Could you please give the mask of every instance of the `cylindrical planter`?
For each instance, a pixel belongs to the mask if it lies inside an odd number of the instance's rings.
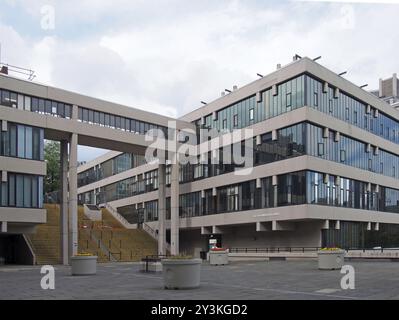
[[[322,250],[318,251],[318,268],[321,270],[330,270],[341,269],[343,265],[344,261],[345,251],[343,250]]]
[[[73,256],[75,257],[71,257],[71,269],[72,275],[95,275],[96,273],[97,260],[97,256]]]
[[[200,259],[163,259],[162,262],[164,285],[164,289],[189,289],[198,288],[200,284],[200,275],[202,260]]]
[[[209,261],[210,265],[226,265],[229,263],[228,258],[228,251],[226,250],[211,250],[209,253]]]

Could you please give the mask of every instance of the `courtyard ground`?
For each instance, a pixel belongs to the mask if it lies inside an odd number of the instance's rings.
[[[399,263],[395,262],[375,261],[349,261],[345,263],[354,266],[355,272],[355,290],[343,290],[340,285],[341,279],[344,275],[338,270],[334,271],[321,271],[317,269],[317,261],[237,261],[225,266],[214,266],[204,263],[201,270],[201,288],[190,290],[163,290],[162,274],[140,273],[138,263],[123,263],[99,264],[97,275],[93,276],[71,276],[69,266],[55,266],[55,290],[43,290],[40,285],[41,277],[40,266],[0,266],[0,299],[140,299],[161,300],[178,299],[184,300],[197,299],[221,299],[225,300],[244,299],[372,299],[399,299]]]

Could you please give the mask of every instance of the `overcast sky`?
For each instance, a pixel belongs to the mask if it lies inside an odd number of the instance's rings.
[[[0,21],[0,41],[2,45],[2,62],[34,69],[37,74],[37,81],[81,93],[170,116],[180,116],[200,106],[200,100],[209,102],[218,97],[221,91],[234,85],[241,86],[256,79],[256,73],[267,74],[274,70],[277,63],[287,64],[295,53],[313,58],[322,55],[321,63],[336,72],[348,71],[346,78],[359,85],[368,83],[370,89],[377,88],[379,77],[386,78],[399,71],[399,4],[386,4],[369,3],[365,4],[323,1],[207,0],[196,1],[158,0],[68,0],[1,0]],[[89,160],[105,151],[80,147],[79,160]],[[48,14],[54,9],[54,29]]]

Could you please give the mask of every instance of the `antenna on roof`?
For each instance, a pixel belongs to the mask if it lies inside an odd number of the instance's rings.
[[[0,42],[0,73],[7,74],[11,73],[15,73],[21,75],[26,76],[28,81],[33,81],[36,76],[34,71],[33,70],[17,66],[11,65],[2,61],[2,45]]]
[[[338,76],[342,76],[348,73],[346,72],[348,71],[345,71],[340,73],[339,72]]]
[[[231,93],[232,91],[228,89],[225,89],[226,92]]]
[[[257,77],[258,76],[261,78],[265,77],[261,74],[257,73]]]
[[[322,56],[319,56],[315,58],[314,57],[313,61],[316,61],[322,58]]]
[[[296,61],[302,58],[300,55],[296,54],[293,56],[293,61]]]
[[[365,84],[359,87],[362,89],[368,86],[368,84]]]
[[[207,103],[203,101],[199,101],[204,105],[207,105]]]

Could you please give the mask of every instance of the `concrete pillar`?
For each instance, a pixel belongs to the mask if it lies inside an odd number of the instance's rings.
[[[60,155],[61,153],[60,162],[61,166],[60,167],[61,171],[60,175],[61,181],[61,187],[60,210],[60,229],[61,239],[60,243],[61,247],[61,253],[62,261],[63,265],[68,265],[69,261],[68,244],[68,141],[61,141],[60,146]]]
[[[272,230],[272,224],[269,222],[256,222],[256,230],[257,232],[270,231]]]
[[[7,232],[7,222],[3,222],[5,221],[1,222],[1,232],[3,233]]]
[[[322,226],[321,229],[324,230],[328,230],[330,227],[330,222],[329,220],[325,220],[322,222]]]
[[[165,190],[166,170],[166,166],[164,163],[160,163],[158,169],[158,255],[166,255],[165,245],[166,237],[165,229],[166,207],[166,194]]]
[[[72,257],[78,253],[78,207],[77,203],[78,199],[77,194],[77,148],[78,136],[76,133],[72,133],[70,141],[70,147],[69,154],[70,152],[69,167],[69,197],[68,201],[69,211],[69,231],[70,233],[69,238],[70,248],[69,253]]]
[[[1,127],[1,131],[6,132],[8,128],[8,125],[6,120],[4,120],[0,121],[2,122]]]
[[[174,154],[175,161],[173,161],[171,171],[171,230],[171,255],[179,255],[179,163],[178,165],[176,154]]]
[[[221,227],[216,226],[212,226],[212,234],[223,234],[223,232],[221,228]]]
[[[7,182],[8,178],[8,174],[7,171],[2,171],[1,174],[1,182]]]
[[[201,227],[201,235],[208,235],[212,234],[212,227],[203,227],[205,226]]]

